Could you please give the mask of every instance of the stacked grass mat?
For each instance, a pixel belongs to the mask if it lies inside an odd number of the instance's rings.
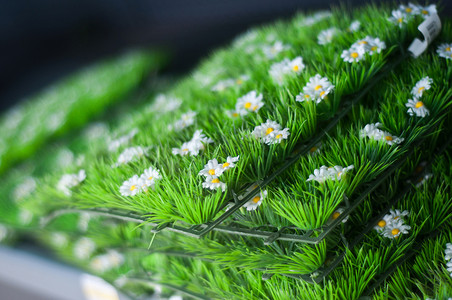
[[[216,51],[188,76],[159,93],[148,90],[147,100],[132,106],[122,106],[117,115],[106,122],[95,124],[61,142],[60,147],[48,146],[23,165],[9,170],[2,181],[3,207],[10,207],[0,212],[5,242],[12,242],[14,234],[35,239],[68,261],[101,277],[136,300],[152,294],[167,298],[174,294],[190,299],[444,299],[452,296],[452,117],[451,113],[452,35],[451,21],[442,18],[442,32],[433,40],[439,30],[436,5],[407,4],[399,6],[369,6],[352,10],[344,8],[312,14],[298,14],[291,20],[248,31],[227,47]],[[420,35],[419,24],[430,29],[421,55],[410,45]]]

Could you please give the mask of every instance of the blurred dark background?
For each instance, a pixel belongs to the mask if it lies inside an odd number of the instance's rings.
[[[195,66],[198,61],[216,47],[221,46],[248,27],[277,19],[290,17],[297,11],[309,11],[329,8],[340,3],[345,3],[351,7],[363,5],[365,1],[354,0],[344,1],[310,0],[190,0],[164,0],[160,1],[124,0],[3,0],[0,11],[0,110],[3,110],[25,97],[32,94],[56,80],[94,61],[136,46],[163,46],[171,50],[173,55],[171,63],[167,68],[166,72],[184,72]],[[444,16],[451,16],[452,1],[447,0],[440,4]],[[377,0],[373,3],[382,2]]]

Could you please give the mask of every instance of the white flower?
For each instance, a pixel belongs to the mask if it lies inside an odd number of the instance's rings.
[[[359,40],[353,44],[352,43],[351,49],[357,49],[361,47],[363,48],[366,53],[369,53],[369,55],[373,55],[375,53],[381,53],[382,50],[386,49],[386,44],[378,38],[374,38],[369,36],[367,36],[363,39]]]
[[[85,232],[87,231],[90,219],[91,219],[91,217],[89,213],[80,213],[79,216],[79,218],[77,226],[80,231]]]
[[[75,257],[80,260],[84,260],[90,257],[91,255],[94,251],[96,247],[96,244],[90,239],[86,237],[81,237],[75,244],[73,249]]]
[[[444,257],[446,261],[452,260],[452,243],[447,243],[446,246],[445,253],[445,257]]]
[[[350,25],[347,30],[350,32],[354,32],[358,31],[361,25],[361,22],[357,20],[354,20]]]
[[[365,51],[364,47],[354,47],[343,51],[341,55],[341,57],[345,62],[354,63],[352,62],[357,62],[363,59],[364,57]]]
[[[413,88],[411,92],[411,93],[415,98],[419,98],[422,97],[425,91],[430,89],[433,82],[433,80],[427,76],[417,82],[415,86]]]
[[[350,166],[343,168],[345,167],[338,166],[330,167],[322,166],[318,169],[314,170],[313,174],[310,174],[307,180],[305,181],[316,181],[321,183],[327,180],[341,180],[344,175],[350,170],[354,169],[354,165],[350,165]]]
[[[326,18],[328,18],[333,15],[332,14],[330,11],[319,11],[312,16],[306,17],[306,18],[302,20],[302,25],[305,26],[311,26],[316,23]]]
[[[223,192],[224,192],[226,188],[226,184],[220,181],[217,176],[209,176],[211,175],[207,176],[205,182],[202,183],[202,187],[208,189],[215,190],[219,188],[221,188]]]
[[[118,138],[112,141],[110,141],[108,148],[109,151],[111,152],[115,151],[121,146],[127,143],[138,133],[138,129],[134,128],[129,133]]]
[[[322,147],[321,143],[318,143],[312,147],[311,148],[309,151],[309,154],[312,155],[316,155],[320,153],[320,150]]]
[[[149,167],[149,168],[144,170],[143,174],[140,176],[141,186],[142,190],[147,190],[150,186],[150,188],[154,188],[156,180],[160,180],[161,176],[158,169],[154,169],[153,167]]]
[[[407,15],[403,12],[399,10],[393,10],[392,13],[391,17],[388,18],[388,22],[389,21],[394,24],[399,26],[401,28],[403,23],[407,23]]]
[[[143,158],[141,157],[147,156],[148,149],[140,146],[135,146],[137,147],[131,147],[127,148],[119,155],[118,160],[115,166],[120,166],[118,165],[126,164],[138,158]]]
[[[429,173],[427,174],[426,174],[422,177],[418,179],[418,181],[415,186],[418,188],[422,186],[426,181],[432,177],[433,177],[433,174]]]
[[[168,129],[171,130],[181,131],[182,130],[194,124],[197,113],[193,111],[190,110],[186,113],[182,114],[180,119],[176,121],[173,125],[168,125]]]
[[[440,45],[439,45],[437,49],[437,52],[439,56],[447,59],[452,59],[452,43],[444,43]]]
[[[173,148],[171,152],[175,155],[181,155],[181,156],[190,154],[192,156],[196,156],[200,153],[199,152],[204,150],[206,144],[213,143],[212,139],[205,136],[202,132],[202,130],[196,130],[194,134],[192,139],[188,142],[183,143],[182,147],[180,148]]]
[[[27,177],[26,179],[13,190],[13,199],[17,202],[28,196],[35,191],[36,187],[36,181],[31,177]]]
[[[281,125],[280,125],[274,121],[267,119],[266,123],[262,123],[261,125],[256,126],[252,134],[262,142],[269,145],[277,143],[280,143],[283,139],[287,139],[290,134],[288,128],[281,129]]]
[[[33,218],[33,214],[28,210],[24,209],[21,209],[19,212],[19,220],[22,225],[29,225]]]
[[[105,123],[101,122],[96,122],[91,124],[84,130],[83,135],[89,140],[95,140],[101,138],[105,138],[107,135],[109,131],[108,127]]]
[[[199,175],[206,176],[206,177],[209,176],[217,177],[221,175],[224,171],[224,170],[220,164],[218,163],[217,159],[211,159],[213,160],[209,160],[207,164],[204,167],[199,173]]]
[[[381,233],[385,230],[386,226],[390,224],[393,220],[393,217],[389,214],[388,214],[384,216],[382,220],[380,220],[374,228],[376,230]]]
[[[398,237],[402,234],[408,234],[408,230],[412,229],[409,225],[405,225],[402,219],[397,219],[399,220],[393,220],[391,223],[387,224],[383,232],[382,233],[384,237],[391,238],[393,239]]]
[[[235,167],[236,165],[235,163],[239,160],[239,156],[233,157],[228,156],[225,163],[222,164],[221,167],[223,170],[227,170]]]
[[[360,137],[363,138],[367,137],[374,140],[380,140],[385,142],[389,145],[398,144],[402,143],[404,139],[394,136],[387,132],[383,131],[378,128],[382,125],[380,123],[377,123],[373,124],[368,124],[361,130],[360,131]]]
[[[123,264],[124,260],[124,256],[120,253],[114,250],[108,250],[106,254],[99,255],[93,258],[90,263],[90,267],[95,271],[101,273],[108,271],[114,268],[118,267]]]
[[[180,99],[162,94],[158,94],[160,95],[157,95],[154,101],[150,107],[151,112],[152,111],[164,113],[173,111],[177,109],[181,106],[182,102]]]
[[[235,80],[231,79],[224,79],[226,80],[222,80],[215,84],[211,89],[211,91],[218,92],[224,91],[226,89],[230,87],[235,85]]]
[[[268,59],[272,59],[274,58],[280,53],[290,48],[289,46],[285,45],[280,41],[276,41],[273,45],[268,46],[268,45],[263,47],[263,49],[262,49],[264,54]]]
[[[428,6],[418,6],[419,12],[419,14],[425,18],[426,18],[434,14],[437,14],[436,4],[432,4]]]
[[[415,98],[416,99],[409,99],[407,104],[406,102],[406,107],[408,108],[407,112],[410,116],[414,116],[415,115],[419,117],[424,117],[428,115],[429,115],[429,111],[425,106],[423,102]]]
[[[450,272],[451,272],[450,276],[452,277],[452,261],[450,261],[446,263],[447,271]]]
[[[404,14],[411,15],[416,15],[420,13],[420,7],[411,3],[409,3],[408,6],[404,5],[400,5],[399,7],[399,11],[403,12]]]
[[[256,210],[262,203],[262,202],[267,196],[267,192],[265,189],[264,191],[260,191],[259,194],[254,197],[243,205],[248,211]]]
[[[400,138],[392,135],[388,132],[383,131],[383,135],[382,140],[386,142],[389,146],[390,145],[396,144],[397,145],[403,142],[404,140],[404,138]]]
[[[60,248],[66,247],[68,243],[68,239],[66,235],[64,233],[58,232],[52,232],[50,238],[52,244],[57,247]]]
[[[393,210],[391,209],[389,212],[392,219],[396,221],[407,216],[409,216],[409,212],[407,210],[401,211],[397,209]]]
[[[68,196],[72,195],[71,194],[71,188],[72,188],[79,185],[79,184],[85,180],[86,176],[86,172],[82,169],[76,174],[64,174],[59,181],[57,185],[57,189],[61,191]]]
[[[285,76],[287,75],[300,74],[305,67],[304,63],[303,62],[302,57],[298,56],[292,60],[287,59],[287,58],[283,60],[280,62],[272,64],[270,68],[269,73],[273,80],[280,85],[282,85]]]
[[[226,110],[225,112],[228,117],[233,119],[239,117],[240,115],[235,109],[233,110]]]
[[[333,27],[321,31],[318,36],[317,38],[318,40],[318,44],[323,45],[325,45],[331,43],[333,39],[339,32],[339,31],[337,28]]]
[[[256,91],[253,90],[245,95],[237,99],[236,107],[235,110],[242,116],[248,114],[249,112],[253,112],[257,113],[259,110],[264,104],[262,100],[263,97],[261,93],[258,95]]]
[[[343,213],[345,209],[343,208],[339,208],[335,210],[331,216],[329,222],[331,222],[335,220]],[[342,221],[342,223],[346,223],[348,220],[349,216],[345,217]]]
[[[127,180],[123,182],[123,183],[120,188],[120,191],[121,195],[126,196],[133,196],[137,194],[137,193],[141,191],[141,186],[142,184],[139,176],[138,175],[134,175],[134,176]]]
[[[300,74],[301,72],[305,67],[303,60],[301,56],[297,56],[292,60],[290,60],[288,66],[290,70],[296,74]]]
[[[311,77],[305,87],[303,87],[303,92],[296,96],[296,101],[300,102],[307,101],[314,101],[319,104],[334,88],[334,84],[333,86],[326,77],[322,77],[318,74],[314,75],[316,76]]]

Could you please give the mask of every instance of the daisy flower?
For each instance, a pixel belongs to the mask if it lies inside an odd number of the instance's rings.
[[[84,260],[90,257],[91,255],[94,251],[96,247],[96,244],[90,239],[86,237],[81,237],[75,244],[73,249],[75,257],[79,259],[80,260]]]
[[[415,188],[418,188],[422,186],[426,181],[432,177],[433,177],[433,174],[429,173],[430,174],[426,174],[422,177],[418,179],[418,181],[415,186],[417,187]]]
[[[437,52],[439,56],[447,59],[452,59],[452,43],[444,43],[440,45],[439,45],[437,49]]]
[[[280,53],[289,49],[290,47],[286,45],[285,45],[280,41],[275,41],[273,45],[268,46],[268,45],[263,47],[263,49],[262,49],[265,56],[269,59],[273,59]]]
[[[399,10],[393,10],[391,15],[392,16],[388,18],[388,22],[389,21],[394,24],[399,26],[401,28],[403,23],[407,23],[407,15],[403,12]]]
[[[176,110],[181,106],[182,102],[179,98],[169,96],[162,94],[158,94],[160,95],[157,95],[154,101],[150,107],[150,110],[153,111],[164,113],[169,112]]]
[[[406,102],[406,107],[408,108],[407,112],[410,116],[414,116],[415,115],[419,117],[424,117],[428,115],[429,115],[429,111],[425,106],[423,102],[415,98],[416,99],[409,99],[407,104]]]
[[[390,215],[392,219],[396,221],[407,216],[409,216],[409,212],[405,210],[403,211],[401,211],[397,209],[393,210],[391,209],[389,212]]]
[[[404,138],[400,138],[396,136],[391,135],[389,132],[384,132],[383,130],[383,133],[382,140],[386,142],[389,146],[390,145],[396,144],[397,145],[403,142],[404,140]]]
[[[234,109],[235,110],[226,110],[225,112],[228,117],[232,119],[237,118],[241,115]]]
[[[211,88],[211,91],[218,92],[224,91],[226,89],[230,87],[235,85],[235,80],[231,79],[226,79],[220,81]]]
[[[382,233],[384,237],[393,238],[391,239],[397,238],[402,234],[408,234],[408,230],[412,229],[409,225],[405,225],[403,221],[404,220],[399,219],[395,220],[387,225]]]
[[[149,168],[144,170],[143,174],[140,176],[141,186],[142,190],[147,190],[150,186],[150,188],[154,188],[156,180],[160,180],[162,178],[160,174],[158,169],[154,169],[153,167],[149,167]]]
[[[116,151],[118,148],[127,143],[138,133],[138,129],[134,128],[129,133],[118,138],[109,142],[108,149],[111,152]]]
[[[354,63],[352,62],[357,62],[363,59],[364,57],[365,51],[364,47],[354,47],[343,51],[341,55],[341,57],[345,62]]]
[[[224,171],[235,167],[236,165],[235,163],[239,160],[239,156],[233,157],[228,156],[225,163],[222,164],[221,167]]]
[[[330,172],[332,178],[330,179],[335,180],[341,180],[342,176],[343,176],[349,171],[353,169],[354,169],[354,165],[351,165],[347,167],[337,166],[336,164],[336,166],[329,168],[328,167],[328,172]]]
[[[57,189],[61,191],[68,196],[72,195],[71,194],[71,190],[72,188],[77,186],[82,182],[85,180],[86,176],[85,170],[81,169],[77,174],[64,174],[59,181],[57,185]]]
[[[202,187],[207,189],[216,190],[219,188],[221,188],[223,192],[224,192],[226,188],[226,184],[220,181],[217,176],[209,176],[211,175],[207,176],[205,182],[202,183]]]
[[[427,76],[417,82],[415,86],[413,88],[411,92],[411,93],[415,98],[419,98],[423,96],[423,94],[425,91],[430,89],[433,82],[433,80]]]
[[[339,208],[335,210],[331,216],[329,220],[329,222],[333,222],[335,220],[343,213],[345,209],[343,208]],[[342,223],[346,223],[348,220],[349,216],[345,217],[342,221]]]
[[[389,145],[398,144],[402,143],[404,139],[391,135],[391,134],[380,129],[378,128],[382,125],[379,123],[376,123],[372,124],[367,124],[364,128],[360,130],[360,137],[363,138],[367,137],[374,140],[380,140],[385,142]]]
[[[315,169],[313,173],[314,174],[309,175],[308,179],[305,181],[316,181],[322,183],[327,180],[330,179],[330,174],[327,166],[321,166],[319,169]]]
[[[289,134],[290,135],[288,127],[281,130],[281,125],[280,125],[274,121],[267,119],[266,123],[262,123],[261,125],[256,126],[252,133],[256,138],[261,140],[260,141],[268,145],[279,143],[283,140],[288,138]]]
[[[452,261],[450,261],[446,263],[447,271],[450,272],[451,272],[450,276],[452,277]]]
[[[434,14],[438,14],[437,13],[436,5],[434,4],[426,6],[418,6],[419,14],[425,18],[426,18]]]
[[[221,175],[224,171],[224,169],[221,164],[218,163],[217,159],[211,159],[213,160],[209,160],[207,164],[204,167],[199,173],[199,175],[206,176],[206,177],[209,176],[217,177]]]
[[[67,246],[68,242],[68,238],[64,233],[58,232],[52,232],[50,236],[50,240],[52,244],[53,245],[59,248],[62,248]]]
[[[446,246],[445,253],[445,257],[444,257],[446,261],[452,260],[452,243],[447,243]]]
[[[351,32],[355,32],[358,31],[361,25],[361,22],[357,20],[353,21],[347,29],[347,31]]]
[[[285,76],[287,75],[300,74],[305,67],[305,66],[303,62],[302,57],[298,56],[292,60],[287,59],[287,58],[280,62],[276,63],[273,64],[270,68],[269,73],[273,80],[280,85],[282,85]]]
[[[412,16],[416,15],[420,13],[420,7],[415,5],[411,3],[407,4],[409,5],[400,5],[398,10],[408,15],[412,15]]]
[[[386,44],[378,38],[374,38],[369,36],[367,36],[363,39],[359,40],[353,44],[352,43],[351,49],[355,49],[360,47],[364,48],[365,52],[370,54],[368,55],[372,55],[375,53],[381,53],[382,50],[386,49]]]
[[[123,264],[124,260],[124,256],[120,253],[114,250],[108,250],[108,252],[104,254],[100,255],[97,256],[92,259],[90,263],[90,267],[94,270],[99,273],[102,273],[112,269],[118,267]]]
[[[331,43],[333,39],[339,32],[339,31],[337,28],[333,27],[321,31],[318,35],[317,40],[318,40],[318,44],[323,45],[325,45]]]
[[[288,69],[296,74],[300,74],[301,72],[305,67],[303,60],[301,56],[298,56],[292,60],[289,61],[288,65]]]
[[[18,218],[21,224],[24,225],[29,225],[33,218],[33,214],[28,210],[24,209],[21,209],[19,212]]]
[[[376,230],[380,232],[381,233],[385,230],[386,226],[387,226],[393,221],[393,217],[389,214],[388,214],[384,216],[383,219],[380,220],[374,228]]]
[[[121,195],[126,196],[133,196],[137,194],[137,193],[141,191],[141,181],[139,176],[138,175],[134,175],[134,176],[127,180],[123,182],[123,183],[120,188],[120,191]]]
[[[114,165],[117,167],[123,164],[126,164],[138,158],[138,159],[148,155],[148,149],[140,146],[135,146],[137,147],[130,147],[125,149],[119,156],[116,164]]]
[[[238,85],[242,85],[244,82],[249,80],[250,78],[250,76],[245,74],[240,75],[236,80],[235,78],[235,84]]]
[[[310,78],[309,81],[303,89],[303,93],[301,93],[296,97],[296,101],[301,102],[306,101],[310,101],[312,100],[317,102],[315,103],[320,103],[334,88],[334,84],[333,86],[326,77],[321,77],[320,73]]]
[[[321,143],[319,143],[315,145],[309,149],[309,154],[312,155],[316,155],[320,153],[320,150],[322,147]]]
[[[250,112],[255,112],[257,113],[260,108],[265,104],[262,100],[263,97],[262,94],[258,95],[256,91],[253,90],[245,95],[237,99],[236,108],[236,112],[238,112],[242,117]]]
[[[35,191],[36,187],[36,181],[31,177],[27,177],[26,179],[13,190],[13,199],[17,202],[28,196]]]
[[[192,156],[196,156],[202,151],[205,149],[205,145],[209,144],[210,143],[214,143],[212,139],[205,136],[202,132],[202,130],[196,130],[191,140],[188,142],[183,143],[182,147],[180,148],[173,148],[171,152],[175,155],[181,155],[181,156],[190,154]]]
[[[267,191],[262,189],[259,193],[250,200],[243,205],[243,207],[247,209],[248,211],[255,210],[261,205],[263,200],[267,197]],[[251,192],[259,187],[258,184],[254,184],[247,188],[247,189],[243,195],[238,196],[238,199],[241,200]]]
[[[88,228],[91,217],[89,213],[80,213],[77,225],[78,229],[83,232],[86,232]]]
[[[194,124],[197,113],[193,111],[189,110],[189,111],[181,115],[181,118],[174,123],[173,125],[169,125],[168,128],[169,130],[173,130],[180,131]]]

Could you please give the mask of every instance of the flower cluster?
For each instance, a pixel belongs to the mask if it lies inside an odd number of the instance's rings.
[[[262,100],[264,95],[260,94],[256,94],[258,93],[254,90],[237,99],[235,110],[231,113],[232,115],[236,114],[242,116],[246,115],[251,112],[257,113],[261,107],[263,107],[264,103]]]
[[[427,76],[417,82],[413,88],[411,92],[413,99],[409,99],[406,105],[408,114],[411,116],[415,115],[419,117],[424,117],[429,115],[429,110],[426,108],[424,103],[419,99],[424,95],[425,91],[430,89],[433,82],[433,80]]]
[[[367,137],[374,140],[378,140],[386,142],[388,145],[399,144],[403,142],[405,138],[400,138],[392,135],[388,132],[384,131],[380,129],[381,125],[381,123],[376,122],[378,123],[367,124],[360,132],[360,137],[363,138]]]
[[[199,173],[200,176],[205,176],[206,178],[205,182],[202,183],[203,188],[214,190],[220,187],[224,193],[226,188],[226,184],[220,181],[219,178],[226,170],[236,167],[235,163],[239,160],[239,156],[233,157],[228,156],[225,163],[219,164],[216,158],[208,161],[208,162],[204,167]]]
[[[168,125],[168,129],[171,130],[180,131],[194,124],[197,113],[193,111],[190,110],[180,116],[182,117],[173,124]]]
[[[252,133],[254,137],[258,139],[263,143],[269,145],[277,143],[281,143],[282,140],[287,139],[290,134],[288,128],[280,129],[283,127],[274,121],[267,119],[266,123],[262,123],[261,125],[256,126]]]
[[[284,44],[280,41],[276,41],[271,45],[267,45],[262,48],[262,50],[265,56],[269,59],[273,59],[280,53],[289,49],[291,48],[289,46]]]
[[[220,81],[211,88],[211,91],[218,92],[220,92],[230,87],[243,85],[244,82],[249,80],[250,78],[250,76],[243,74],[244,75],[240,75],[237,79],[231,78],[230,78],[223,80]]]
[[[450,272],[450,276],[452,277],[452,243],[448,243],[447,242],[445,251],[445,255],[444,259],[446,260],[447,264],[446,263],[447,269],[447,271]]]
[[[135,146],[137,147],[131,147],[124,149],[122,153],[119,156],[116,164],[114,165],[117,167],[123,164],[126,164],[138,158],[138,159],[148,155],[148,148],[144,148],[140,146]]]
[[[360,61],[364,58],[366,53],[372,55],[375,53],[381,53],[382,50],[386,49],[386,44],[378,38],[374,38],[367,35],[364,39],[359,40],[352,44],[350,48],[342,52],[341,57],[345,62],[351,63]]]
[[[191,140],[182,144],[181,148],[173,148],[171,152],[175,155],[180,155],[182,156],[190,154],[192,156],[196,156],[200,153],[199,152],[204,150],[206,144],[213,143],[212,139],[205,136],[202,132],[202,130],[196,130]]]
[[[354,32],[358,31],[361,26],[361,22],[357,20],[356,20],[354,21],[353,21],[347,29],[348,32]]]
[[[146,191],[150,188],[154,188],[156,181],[162,178],[158,169],[155,169],[152,167],[147,168],[140,176],[136,175],[133,176],[127,180],[121,185],[120,190],[121,195],[126,196],[133,196],[139,193],[139,192]]]
[[[433,4],[428,6],[415,5],[415,4],[410,3],[407,5],[400,5],[398,9],[392,11],[391,15],[387,20],[396,25],[397,25],[401,28],[404,22],[406,23],[415,16],[418,15],[423,16],[421,17],[426,18],[433,14],[437,13],[436,5]]]
[[[437,52],[439,56],[447,59],[452,59],[452,43],[444,43],[440,45],[439,45],[437,49]]]
[[[59,181],[57,185],[57,189],[61,191],[68,196],[72,195],[71,194],[71,188],[78,186],[79,184],[85,180],[86,176],[85,170],[81,169],[77,174],[64,174]]]
[[[338,166],[330,167],[322,166],[318,169],[314,170],[313,174],[310,174],[307,180],[305,181],[316,181],[322,183],[327,180],[341,180],[342,178],[346,173],[354,168],[354,165],[351,165],[347,167]]]
[[[291,60],[287,58],[279,62],[273,64],[270,68],[269,73],[271,77],[278,85],[282,85],[282,84],[286,75],[296,75],[300,74],[305,67],[302,57],[299,56]]]
[[[389,214],[385,215],[382,220],[380,220],[374,228],[379,234],[385,237],[393,239],[398,237],[402,234],[408,234],[408,230],[412,228],[404,223],[404,217],[409,215],[409,211],[401,211],[397,209],[393,210],[391,209]]]
[[[296,101],[300,102],[307,101],[315,101],[317,104],[327,97],[330,92],[333,91],[334,87],[329,81],[327,77],[322,77],[318,74],[314,75],[316,76],[311,77],[305,87],[303,87],[303,92],[296,96]]]
[[[318,38],[318,44],[323,45],[325,45],[331,43],[333,39],[339,32],[339,31],[337,28],[333,27],[321,31],[318,35],[317,40]]]
[[[97,256],[92,259],[90,263],[90,267],[95,271],[101,273],[103,273],[112,269],[118,267],[124,263],[124,256],[120,253],[114,250],[107,250],[107,253],[100,255]]]
[[[267,190],[261,190],[257,195],[243,205],[243,207],[247,209],[247,211],[250,211],[255,210],[261,205],[263,200],[267,197]],[[238,199],[241,200],[250,193],[259,187],[258,184],[254,184],[247,188],[247,189],[243,195],[238,196]]]
[[[131,139],[138,133],[138,129],[134,128],[129,133],[118,138],[114,140],[110,141],[109,146],[108,144],[108,149],[110,152],[114,152],[115,151],[120,147],[125,144],[130,142]]]

